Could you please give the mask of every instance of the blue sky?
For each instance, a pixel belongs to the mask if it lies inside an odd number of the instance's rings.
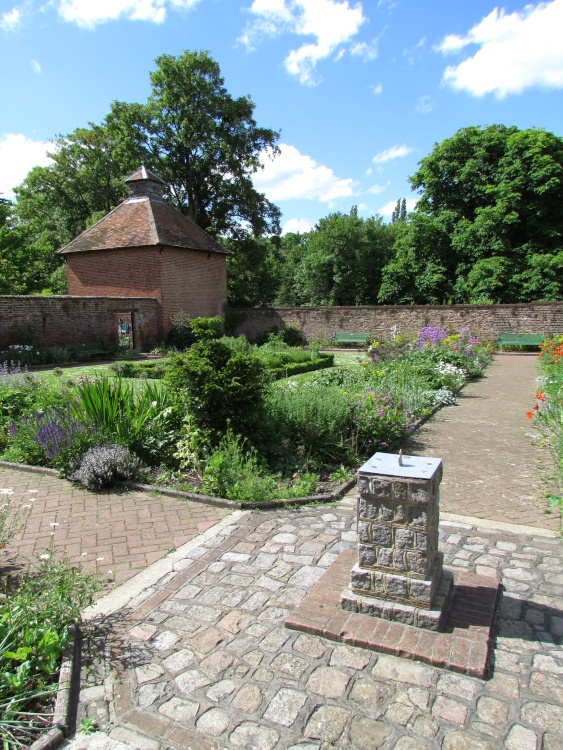
[[[233,96],[249,94],[256,105],[255,116],[259,125],[281,130],[281,155],[274,161],[265,158],[265,169],[256,176],[254,184],[282,209],[284,231],[306,230],[332,211],[347,211],[356,204],[362,216],[381,214],[387,221],[397,199],[405,195],[411,208],[416,203],[407,180],[435,143],[454,134],[460,127],[495,123],[546,129],[563,136],[563,0],[528,4],[511,0],[500,5],[487,0],[422,2],[412,0],[94,0],[0,0],[0,62],[3,70],[2,103],[0,110],[0,192],[8,196],[33,165],[46,163],[50,139],[104,118],[112,100],[145,102],[150,90],[148,75],[159,53],[179,54],[186,49],[206,49],[218,61],[228,89]]]

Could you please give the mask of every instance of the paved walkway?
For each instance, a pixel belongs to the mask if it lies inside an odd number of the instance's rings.
[[[525,416],[535,402],[537,357],[533,354],[502,354],[495,357],[484,379],[470,383],[458,397],[458,406],[443,408],[413,436],[406,449],[412,453],[442,457],[444,464],[444,476],[441,487],[440,511],[510,523],[556,529],[560,522],[558,514],[549,512],[549,504],[543,496],[549,485],[546,481],[553,469],[547,451],[536,444],[532,425]]]
[[[232,750],[239,748],[262,750],[369,750],[380,747],[386,750],[563,750],[563,545],[552,531],[556,520],[543,515],[539,481],[541,451],[532,445],[525,413],[534,399],[535,358],[498,356],[486,379],[467,388],[458,407],[443,410],[421,432],[411,450],[444,456],[443,511],[497,520],[441,522],[441,544],[447,567],[500,577],[505,587],[497,618],[491,678],[483,681],[385,655],[379,655],[285,629],[282,621],[343,549],[356,546],[354,494],[333,506],[256,513],[234,512],[137,493],[98,495],[78,490],[53,477],[0,469],[0,486],[11,487],[22,498],[34,499],[31,524],[19,546],[21,553],[35,557],[51,542],[66,549],[73,560],[88,561],[114,571],[119,586],[98,601],[88,616],[97,629],[88,632],[83,657],[79,716],[95,719],[98,731],[67,741],[68,750]],[[539,527],[503,526],[499,519]]]
[[[15,550],[23,560],[35,560],[52,545],[58,554],[66,553],[74,564],[80,563],[86,568],[97,567],[103,579],[109,583],[121,584],[148,566],[214,525],[230,511],[226,509],[139,492],[119,493],[94,493],[75,487],[70,483],[50,475],[0,468],[0,488],[13,489],[15,501],[33,505],[22,538],[12,541],[9,546],[11,552]]]
[[[509,534],[460,524],[442,523],[441,544],[448,567],[500,576],[506,588],[498,615],[492,679],[483,681],[386,655],[380,655],[283,628],[284,618],[344,548],[356,546],[354,507],[339,505],[264,513],[240,513],[237,522],[182,554],[160,580],[155,580],[131,602],[97,602],[98,630],[85,642],[80,715],[96,720],[99,731],[91,735],[78,735],[68,745],[69,750],[175,750],[186,747],[192,750],[328,750],[335,747],[350,750],[433,750],[561,750],[563,746],[563,545],[552,535]]]

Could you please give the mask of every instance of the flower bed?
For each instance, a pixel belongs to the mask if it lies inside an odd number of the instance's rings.
[[[346,479],[366,454],[398,446],[410,424],[430,413],[436,404],[455,404],[455,395],[469,377],[479,377],[491,353],[464,329],[455,336],[427,325],[412,342],[396,334],[386,341],[375,342],[359,364],[351,367],[327,367],[333,359],[290,348],[273,338],[263,347],[252,347],[245,339],[213,339],[194,344],[187,352],[167,358],[162,381],[127,382],[121,377],[84,378],[48,383],[6,367],[0,377],[0,455],[5,460],[51,467],[95,490],[115,482],[140,479],[149,474],[179,487],[244,503],[317,495],[320,485]],[[326,369],[273,383],[271,373],[294,366],[309,370],[319,359]],[[122,375],[158,363],[126,363]]]
[[[549,450],[553,460],[555,482],[557,491],[549,495],[550,505],[563,513],[563,336],[544,341],[540,346],[539,365],[540,377],[539,375],[540,388],[536,393],[536,402],[533,407],[525,416],[532,421],[541,434],[544,444]]]

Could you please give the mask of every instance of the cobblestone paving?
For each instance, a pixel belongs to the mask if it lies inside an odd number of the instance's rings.
[[[139,492],[111,493],[95,493],[73,486],[70,482],[51,475],[8,469],[0,466],[0,488],[12,490],[15,502],[32,506],[29,517],[22,535],[10,542],[10,551],[16,551],[23,560],[35,560],[51,546],[57,554],[66,553],[73,564],[80,563],[85,567],[96,567],[109,586],[122,583],[164,556],[172,549],[180,546],[207,530],[228,514],[230,510],[188,501],[180,502],[171,498]]]
[[[441,524],[441,544],[447,566],[501,577],[505,589],[497,617],[493,677],[483,681],[386,655],[380,655],[285,629],[282,621],[342,550],[356,545],[354,508],[341,505],[251,514],[189,553],[170,574],[125,608],[102,623],[102,629],[85,641],[79,714],[97,721],[99,731],[91,735],[77,735],[67,746],[72,750],[177,749],[319,750],[331,748],[416,750],[420,748],[451,750],[563,750],[563,546],[556,538],[503,533],[452,523]]]

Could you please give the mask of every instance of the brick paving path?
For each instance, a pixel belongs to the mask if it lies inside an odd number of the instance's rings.
[[[66,552],[73,563],[82,563],[86,568],[97,566],[103,578],[116,584],[123,583],[144,568],[209,528],[231,511],[189,501],[181,502],[175,499],[138,492],[116,493],[94,493],[75,487],[70,483],[50,475],[0,468],[0,487],[14,490],[13,498],[33,506],[23,536],[10,542],[10,551],[17,551],[21,558],[35,560],[52,544],[56,553]]]
[[[101,628],[86,641],[80,711],[98,722],[99,731],[91,735],[77,735],[68,745],[69,750],[188,749],[309,750],[347,749],[444,750],[561,750],[563,746],[563,545],[554,537],[504,533],[448,522],[441,524],[441,545],[448,567],[486,575],[499,575],[505,587],[497,618],[493,677],[485,681],[448,672],[388,655],[380,655],[283,628],[284,619],[342,550],[356,545],[354,509],[341,504],[297,510],[248,514],[177,561],[173,571],[124,608],[99,623]]]
[[[535,404],[537,355],[503,354],[495,357],[484,379],[470,383],[458,397],[459,406],[443,408],[411,438],[406,450],[416,454],[442,457],[444,464],[444,476],[441,486],[440,511],[517,524],[554,529],[561,523],[557,513],[549,513],[548,502],[542,497],[547,487],[545,480],[553,470],[547,451],[534,443],[534,430],[524,414]]]

